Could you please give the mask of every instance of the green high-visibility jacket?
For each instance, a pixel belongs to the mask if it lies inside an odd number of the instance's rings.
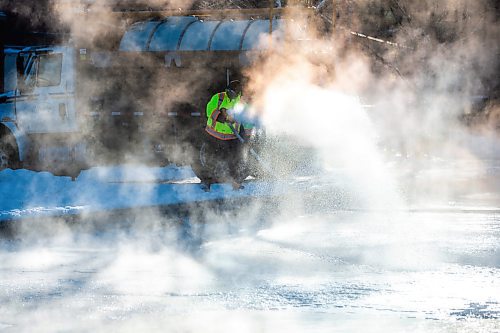
[[[207,133],[216,138],[222,140],[233,140],[238,138],[233,132],[230,127],[228,123],[224,122],[216,121],[221,113],[221,109],[232,109],[240,100],[240,96],[234,99],[230,99],[225,92],[220,92],[222,93],[215,94],[207,105],[206,109],[207,121],[207,125],[205,129]],[[236,123],[232,126],[239,132],[240,128],[240,124]]]

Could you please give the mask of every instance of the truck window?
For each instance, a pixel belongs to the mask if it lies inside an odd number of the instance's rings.
[[[39,60],[37,78],[37,86],[42,87],[55,86],[59,85],[61,81],[62,61],[62,54],[45,54],[39,56]]]

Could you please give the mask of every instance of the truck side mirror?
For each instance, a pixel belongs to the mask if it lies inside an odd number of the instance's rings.
[[[16,58],[16,63],[17,77],[19,78],[23,78],[24,76],[24,71],[25,67],[24,66],[24,62],[23,58],[19,53]]]
[[[21,91],[25,90],[26,87],[25,80],[26,79],[24,74],[25,68],[24,60],[22,55],[18,54],[16,58],[16,67],[17,75],[16,79],[17,83],[17,88],[20,92]]]

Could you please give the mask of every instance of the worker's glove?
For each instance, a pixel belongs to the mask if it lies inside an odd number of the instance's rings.
[[[221,107],[220,112],[221,113],[218,119],[219,122],[228,122],[228,115],[227,110],[226,108],[222,108]]]
[[[220,111],[221,111],[221,115],[222,117],[220,119],[221,122],[230,122],[230,123],[234,122],[234,117],[230,114],[226,108],[221,108]]]

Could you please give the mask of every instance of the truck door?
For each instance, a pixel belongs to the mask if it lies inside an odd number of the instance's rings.
[[[31,59],[24,77],[23,76],[24,83],[19,89],[19,93],[16,104],[16,108],[19,125],[22,129],[28,133],[56,133],[71,132],[76,130],[76,126],[74,104],[74,94],[72,80],[73,76],[72,65],[72,57],[68,53],[69,48],[60,48],[44,52],[31,54]]]

